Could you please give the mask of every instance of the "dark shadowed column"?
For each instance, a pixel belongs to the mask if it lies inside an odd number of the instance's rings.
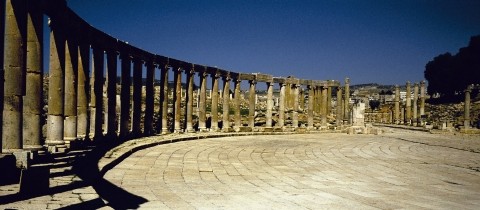
[[[218,81],[220,77],[221,76],[217,73],[215,73],[211,75],[212,79],[212,86],[211,105],[211,126],[210,130],[213,131],[218,131],[218,87],[219,83]]]
[[[240,91],[241,80],[238,79],[240,78],[236,78],[234,81],[234,86],[235,84],[234,91],[234,122],[235,126],[234,128],[236,132],[240,131],[240,127],[242,126],[241,121],[240,105],[241,97]]]
[[[43,27],[43,15],[40,9],[38,1],[30,1],[28,7],[27,45],[26,72],[27,70],[26,79],[26,93],[24,98],[23,111],[23,148],[25,149],[38,150],[42,148],[42,125],[41,121],[43,106]]]
[[[337,127],[340,127],[342,124],[342,118],[343,120],[342,111],[342,107],[343,109],[342,102],[342,89],[341,87],[337,87],[337,94],[336,111],[336,123]]]
[[[202,131],[200,132],[206,131],[206,90],[207,84],[206,86],[207,78],[206,80],[207,75],[206,71],[206,67],[203,67],[203,69],[200,73],[199,71],[200,83],[200,88],[199,95],[200,93],[199,100],[199,131]]]
[[[130,97],[131,75],[131,58],[128,53],[122,52],[120,56],[121,56],[121,94],[120,98],[121,103],[120,124],[120,137],[124,139],[129,135],[130,131],[129,127],[130,117]]]
[[[168,84],[168,74],[169,68],[168,64],[165,64],[163,68],[161,70],[161,83],[160,92],[161,110],[161,114],[160,114],[162,119],[161,124],[161,134],[165,134],[169,133],[168,122],[168,99],[169,101],[168,94],[169,89]]]
[[[88,95],[89,85],[88,72],[90,60],[89,59],[89,49],[88,45],[84,44],[80,44],[77,49],[78,55],[78,71],[77,75],[78,79],[77,88],[77,138],[88,138]]]
[[[154,99],[155,95],[154,90],[154,82],[155,68],[155,64],[151,61],[148,62],[146,62],[146,83],[145,106],[144,129],[144,133],[146,136],[155,134],[154,133],[153,123],[154,107]]]
[[[174,90],[174,130],[175,133],[181,133],[182,131],[180,120],[181,116],[181,105],[182,87],[181,83],[182,73],[182,68],[178,68],[174,70],[174,80],[175,85]]]
[[[23,130],[22,126],[23,116],[23,96],[25,93],[25,83],[26,67],[25,63],[26,59],[26,47],[27,13],[26,0],[6,0],[6,18],[4,60],[4,95],[3,124],[2,145],[4,152],[13,152],[22,149],[23,145]]]
[[[65,118],[64,127],[64,137],[67,147],[70,147],[72,141],[75,141],[77,138],[77,83],[78,61],[78,55],[77,44],[72,40],[67,40],[65,48],[65,104],[65,108],[64,114]]]
[[[418,110],[417,106],[418,102],[418,92],[419,90],[418,83],[414,83],[414,91],[413,96],[414,94],[413,103],[413,126],[417,126],[418,122]]]
[[[271,128],[272,126],[272,118],[273,100],[273,82],[267,82],[267,102],[266,119],[266,128]],[[298,104],[298,101],[297,102]]]
[[[102,118],[103,112],[103,88],[104,78],[103,74],[104,70],[105,56],[103,49],[99,48],[100,47],[93,46],[94,65],[94,69],[93,76],[94,77],[92,98],[92,105],[95,109],[94,110],[95,114],[94,121],[94,140],[103,138],[103,122]]]
[[[315,103],[314,91],[315,87],[311,84],[312,82],[313,81],[309,81],[309,85],[307,86],[308,90],[308,114],[307,118],[308,128],[309,130],[313,130],[314,128],[314,101]]]
[[[107,122],[107,138],[117,138],[117,132],[118,124],[117,126],[116,100],[117,94],[116,90],[117,76],[117,52],[112,50],[107,52],[107,83],[107,97],[108,99],[107,104],[108,104],[106,112],[108,117]]]
[[[399,87],[397,84],[395,87],[395,93],[394,110],[395,124],[399,124],[400,122],[400,96]]]
[[[255,117],[256,99],[255,101],[256,93],[256,81],[254,80],[250,80],[249,83],[250,87],[249,85],[249,127],[253,130],[255,126]]]
[[[142,89],[142,69],[143,61],[137,58],[134,58],[133,63],[133,84],[132,109],[133,107],[132,114],[132,133],[134,137],[137,137],[141,135],[141,119]]]
[[[190,133],[195,131],[193,127],[193,121],[192,123],[193,117],[193,97],[194,99],[193,92],[193,88],[194,84],[193,79],[195,71],[194,70],[194,66],[192,63],[192,66],[190,70],[186,70],[187,78],[187,85],[186,104],[186,127],[185,131]]]
[[[225,132],[229,132],[230,124],[229,110],[230,92],[230,82],[231,78],[229,73],[228,75],[224,76],[224,80],[223,97],[223,121],[222,131]]]

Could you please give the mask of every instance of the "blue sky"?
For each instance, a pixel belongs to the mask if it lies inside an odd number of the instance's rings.
[[[280,76],[293,75],[300,78],[321,80],[332,79],[343,81],[344,77],[350,77],[353,84],[369,83],[374,82],[384,84],[403,84],[407,81],[418,81],[422,79],[425,64],[434,57],[445,52],[457,53],[458,49],[467,45],[471,36],[480,34],[480,1],[476,0],[445,1],[441,0],[392,1],[388,0],[342,0],[332,1],[290,0],[210,0],[198,1],[176,0],[98,0],[94,1],[76,0],[67,0],[68,6],[92,25],[119,39],[150,52],[194,63],[215,66],[228,70],[247,73],[258,72]]]

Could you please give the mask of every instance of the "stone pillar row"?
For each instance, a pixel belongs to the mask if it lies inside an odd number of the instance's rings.
[[[406,83],[406,90],[405,103],[401,103],[400,96],[400,91],[398,85],[395,88],[395,96],[393,114],[393,118],[392,123],[398,124],[402,124],[416,126],[423,126],[425,122],[423,122],[422,116],[426,115],[425,114],[425,96],[426,92],[425,85],[425,81],[421,81],[419,86],[419,83],[413,83],[413,100],[412,97],[411,83],[408,80]]]
[[[322,81],[300,80],[292,77],[282,78],[274,78],[270,75],[259,74],[241,74],[210,67],[192,64],[148,53],[117,40],[95,29],[79,27],[74,20],[76,16],[69,15],[61,16],[61,11],[49,21],[50,32],[49,47],[48,107],[45,142],[42,134],[43,94],[43,13],[37,1],[17,0],[7,0],[5,6],[5,20],[3,70],[1,72],[5,81],[1,84],[2,108],[1,151],[9,153],[24,149],[37,150],[46,147],[52,152],[57,152],[81,143],[134,138],[146,135],[203,131],[219,131],[219,108],[222,109],[222,131],[231,133],[230,117],[233,110],[233,127],[236,132],[244,129],[242,118],[241,89],[242,81],[248,81],[248,130],[255,131],[256,111],[260,111],[257,103],[256,84],[261,83],[266,84],[266,104],[264,108],[265,122],[264,130],[289,127],[297,129],[303,120],[299,118],[299,113],[306,112],[308,129],[314,129],[314,116],[321,116],[321,127],[327,127],[327,117],[332,111],[332,87],[339,87],[337,83],[329,83]],[[194,98],[195,76],[199,76],[198,107],[198,124],[195,123],[193,104]],[[337,103],[337,125],[341,125],[340,121],[348,109]],[[211,101],[206,101],[207,81],[209,74],[212,80]],[[173,84],[169,84],[169,72],[173,73]],[[156,92],[155,80],[160,77],[160,83]],[[342,96],[341,89],[337,89],[337,98]],[[220,78],[224,83],[220,91],[219,82]],[[278,105],[274,104],[274,97],[278,97]],[[274,87],[278,84],[279,92],[275,92]],[[77,34],[90,34],[81,38]],[[233,91],[230,85],[233,80]],[[345,100],[350,97],[346,93]],[[233,92],[233,99],[229,96]],[[157,97],[159,103],[155,103]]]

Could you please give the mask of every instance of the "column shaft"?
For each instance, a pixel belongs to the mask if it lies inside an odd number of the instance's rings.
[[[145,99],[145,105],[144,130],[144,135],[148,136],[154,134],[153,120],[154,112],[154,99],[155,95],[154,90],[154,85],[155,67],[154,63],[150,61],[151,62],[147,62],[146,67],[146,83],[145,92],[146,90]]]
[[[199,106],[199,130],[202,131],[206,131],[206,91],[207,87],[206,83],[207,81],[206,77],[207,75],[205,71],[203,71],[199,73],[200,79],[200,87]]]
[[[249,83],[250,83],[249,90],[249,127],[253,130],[255,126],[255,117],[256,99],[256,95],[255,91],[256,87],[256,81],[254,80],[250,80]]]
[[[464,127],[465,129],[469,129],[471,127],[470,120],[470,106],[471,100],[470,96],[472,89],[471,85],[470,87],[469,85],[465,91],[465,96],[464,113]]]
[[[217,131],[218,129],[218,85],[219,75],[216,73],[215,73],[211,75],[212,79],[212,85],[211,104],[211,131]]]
[[[396,86],[395,87],[395,93],[394,110],[395,124],[399,124],[400,122],[400,94],[398,85]]]
[[[175,81],[174,94],[175,92],[174,99],[174,132],[177,133],[181,133],[182,131],[180,122],[181,112],[181,103],[182,91],[181,80],[182,74],[182,70],[181,68],[177,68],[174,72]]]
[[[284,83],[280,83],[280,89],[279,106],[279,113],[278,126],[282,128],[285,126],[285,85]]]
[[[30,1],[28,7],[27,39],[26,76],[26,93],[24,97],[23,112],[23,148],[37,150],[42,148],[42,119],[41,121],[43,106],[43,28],[43,15],[38,3],[38,1]],[[1,151],[1,145],[0,147],[0,153]]]
[[[132,134],[136,137],[141,135],[141,120],[142,90],[142,65],[143,65],[142,61],[136,58],[134,58],[133,63],[133,87],[132,106],[133,110],[132,111]]]
[[[314,91],[315,87],[311,85],[308,85],[307,87],[309,92],[308,93],[308,115],[307,117],[308,129],[311,130],[314,128],[314,113],[315,95]]]
[[[341,126],[342,124],[342,118],[343,120],[342,111],[342,89],[339,87],[337,87],[337,94],[336,111],[336,123],[337,127]]]
[[[302,87],[303,86],[299,86],[299,98],[298,100],[299,106],[298,110],[301,112],[303,112],[305,106],[304,101],[304,91]]]
[[[223,124],[222,131],[227,132],[229,131],[230,125],[229,117],[229,113],[230,87],[230,81],[231,79],[229,75],[224,77],[224,81],[223,98],[223,120]]]
[[[130,132],[129,126],[130,122],[130,97],[131,75],[131,59],[129,55],[125,53],[121,53],[121,87],[120,104],[121,102],[120,109],[120,134],[121,138],[127,138]]]
[[[418,120],[418,115],[417,111],[418,111],[417,105],[418,101],[418,92],[419,90],[418,83],[415,83],[414,85],[413,102],[413,125],[416,126],[417,126]]]
[[[193,84],[194,86],[193,80],[194,72],[194,68],[193,65],[191,70],[186,72],[187,74],[187,85],[186,104],[186,132],[194,132],[192,120],[193,118],[193,97],[194,99],[193,92]]]
[[[405,124],[410,125],[411,125],[411,89],[410,82],[407,82],[406,85],[406,108],[405,106],[406,112],[406,119]]]
[[[325,128],[326,128],[327,124],[327,117],[328,101],[328,97],[327,92],[328,94],[328,88],[326,87],[322,87],[321,94],[322,94],[322,98],[321,119],[321,126]]]
[[[12,152],[23,148],[23,96],[25,95],[26,57],[26,43],[27,39],[26,35],[27,27],[27,6],[25,0],[7,0],[6,3],[5,42],[4,57],[4,86],[4,99],[3,120],[2,147],[5,152]]]
[[[299,126],[298,117],[298,111],[299,105],[298,101],[299,91],[299,86],[296,84],[292,84],[292,93],[293,91],[292,98],[293,104],[292,121],[292,125],[295,129],[296,128]]]
[[[344,114],[344,120],[345,120],[349,123],[347,124],[351,124],[350,109],[350,91],[349,82],[350,82],[349,78],[346,78],[345,81],[345,91],[344,96],[345,94],[344,109],[345,107]]]
[[[94,79],[92,100],[92,104],[95,109],[94,126],[94,139],[99,139],[103,137],[103,122],[102,118],[103,110],[102,111],[103,105],[103,87],[104,75],[103,77],[104,70],[104,66],[105,58],[103,49],[97,47],[93,47],[94,65],[94,70],[93,75]]]
[[[118,120],[116,110],[116,95],[117,95],[116,91],[117,69],[117,55],[116,51],[108,51],[107,54],[107,92],[107,99],[108,97],[107,104],[108,104],[106,112],[108,117],[107,122],[107,136],[110,138],[114,138],[117,136]]]
[[[161,81],[160,92],[161,110],[161,114],[160,114],[162,119],[161,124],[161,134],[165,134],[169,132],[168,119],[168,101],[169,99],[168,94],[169,90],[168,83],[168,72],[169,68],[166,64],[161,71]]]
[[[267,102],[266,119],[266,128],[271,128],[272,126],[272,118],[273,100],[273,82],[267,82]],[[298,104],[298,101],[297,102]]]
[[[420,123],[423,127],[424,124],[423,119],[424,114],[425,116],[425,81],[421,81],[420,86]]]
[[[240,80],[237,78],[234,85],[235,85],[234,100],[235,103],[234,108],[234,112],[235,110],[234,116],[235,130],[238,131],[239,131],[241,126],[242,126],[241,122],[240,103],[241,99],[240,92],[241,91],[240,88],[241,80]]]
[[[78,58],[77,52],[77,45],[70,40],[67,40],[67,44],[65,46],[65,99],[64,116],[65,114],[64,131],[64,138],[67,145],[69,148],[71,141],[76,140],[77,136],[77,87]]]
[[[90,64],[89,57],[89,47],[84,44],[80,44],[77,49],[78,63],[77,84],[77,137],[82,138],[88,138],[88,104],[89,81],[88,76],[89,62]]]
[[[327,115],[330,115],[332,112],[332,87],[328,86],[327,89],[327,101],[326,106],[327,110],[326,111]]]

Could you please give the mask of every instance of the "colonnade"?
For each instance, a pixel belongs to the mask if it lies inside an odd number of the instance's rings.
[[[401,103],[400,98],[400,94],[399,85],[395,86],[395,94],[393,115],[395,124],[402,124],[416,126],[423,126],[425,123],[425,94],[426,92],[425,81],[421,81],[420,83],[414,83],[413,94],[413,101],[412,96],[411,84],[408,80],[406,83],[406,98],[405,103]],[[420,96],[419,93],[419,87],[420,89]]]
[[[81,143],[131,139],[151,135],[171,133],[218,131],[226,132],[253,131],[294,131],[302,126],[309,130],[329,129],[328,115],[336,116],[333,126],[340,127],[347,123],[350,111],[348,78],[343,91],[339,81],[327,80],[306,80],[293,77],[276,77],[262,73],[246,74],[187,62],[150,53],[115,38],[91,26],[69,9],[64,1],[44,0],[40,1],[26,0],[7,0],[4,11],[5,25],[3,53],[1,63],[5,69],[1,72],[5,80],[1,84],[2,138],[2,153],[47,148],[51,152],[60,152]],[[248,114],[246,123],[242,122],[241,106],[242,82],[248,82]],[[49,55],[43,55],[43,15],[49,16]],[[256,102],[258,83],[266,83],[266,107],[259,107]],[[265,124],[257,125],[255,119],[257,110],[265,113]],[[194,113],[194,91],[198,94],[198,114]],[[49,56],[48,73],[43,69],[43,56]],[[207,82],[211,80],[211,99],[207,100]],[[195,90],[194,82],[198,76],[199,89]],[[306,122],[299,120],[300,114],[306,115]],[[159,90],[155,91],[155,80],[159,80]],[[275,87],[278,87],[278,96],[274,97]],[[336,106],[332,107],[333,98],[337,99]],[[173,86],[169,79],[173,73]],[[198,124],[194,124],[195,115],[198,119]],[[46,129],[41,128],[45,123]]]

